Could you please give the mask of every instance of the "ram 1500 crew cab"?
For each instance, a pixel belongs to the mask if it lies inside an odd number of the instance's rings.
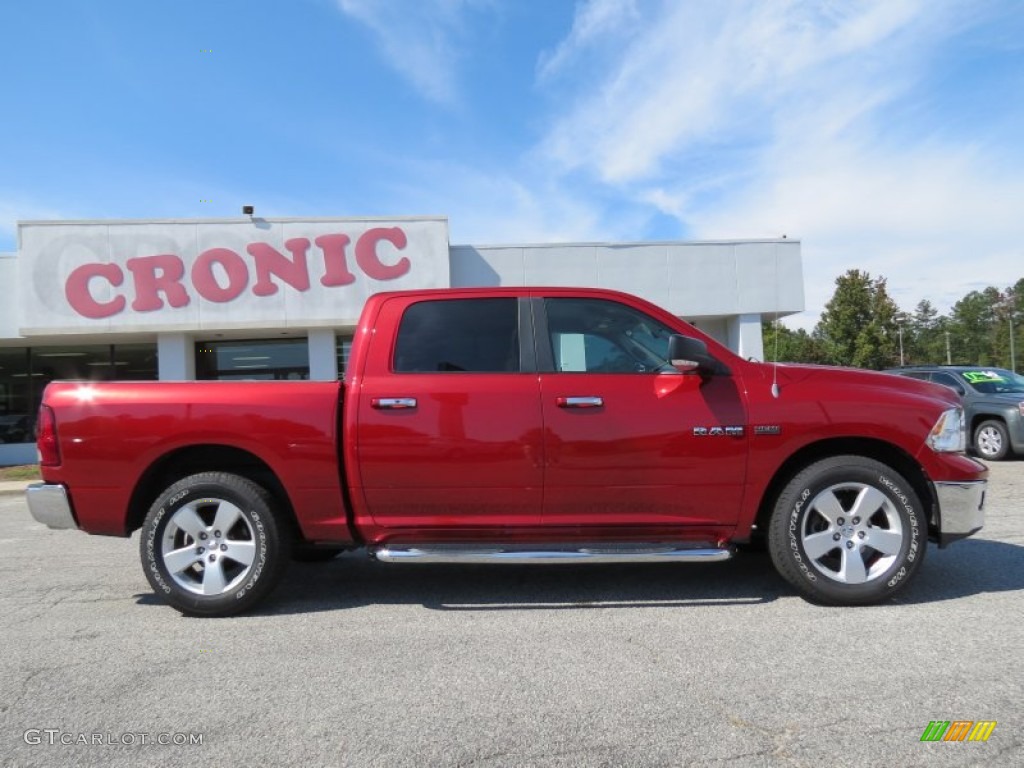
[[[748,362],[668,312],[627,294],[596,289],[491,288],[382,293],[369,298],[358,324],[345,382],[55,382],[46,387],[37,436],[44,480],[27,491],[31,513],[48,526],[123,537],[140,528],[141,565],[156,594],[186,614],[223,615],[251,608],[273,588],[290,558],[317,559],[357,547],[388,563],[468,562],[529,563],[720,561],[753,539],[765,541],[780,575],[813,602],[849,605],[882,601],[906,587],[921,567],[929,539],[941,547],[981,529],[987,471],[964,453],[964,417],[954,392],[936,385],[867,371]]]

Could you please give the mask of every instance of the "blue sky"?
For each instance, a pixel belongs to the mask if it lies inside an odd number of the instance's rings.
[[[0,119],[0,251],[14,251],[17,219],[234,217],[249,202],[264,216],[447,215],[453,243],[703,239],[789,236],[802,240],[808,312],[788,324],[810,328],[843,271],[857,267],[887,277],[891,294],[908,311],[923,297],[944,309],[970,289],[1009,285],[1024,276],[1024,4],[1015,0],[713,0],[100,0],[11,2],[0,5],[0,79],[5,106]]]

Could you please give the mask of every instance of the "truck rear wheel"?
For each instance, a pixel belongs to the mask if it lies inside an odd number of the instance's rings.
[[[167,488],[153,504],[143,524],[140,548],[143,570],[155,592],[178,610],[190,615],[223,616],[247,610],[266,597],[282,576],[289,554],[288,529],[274,517],[272,498],[264,489],[247,478],[223,472],[207,472],[186,477]]]
[[[923,562],[926,546],[926,516],[917,496],[906,479],[882,463],[859,455],[837,456],[814,463],[795,476],[779,497],[769,527],[769,551],[778,573],[814,602],[835,605],[859,605],[881,602],[906,587]]]

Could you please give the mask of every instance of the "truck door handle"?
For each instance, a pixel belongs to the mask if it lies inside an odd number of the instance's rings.
[[[568,397],[556,397],[556,406],[563,408],[591,408],[604,407],[603,398],[594,396],[572,396]]]
[[[392,409],[396,410],[417,408],[417,398],[401,397],[395,397],[393,398],[373,398],[371,402],[372,407],[376,409]]]

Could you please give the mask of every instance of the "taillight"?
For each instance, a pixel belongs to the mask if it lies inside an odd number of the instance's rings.
[[[40,408],[37,424],[37,447],[41,466],[55,466],[60,465],[61,461],[60,451],[58,442],[56,422],[52,408],[43,404]]]

